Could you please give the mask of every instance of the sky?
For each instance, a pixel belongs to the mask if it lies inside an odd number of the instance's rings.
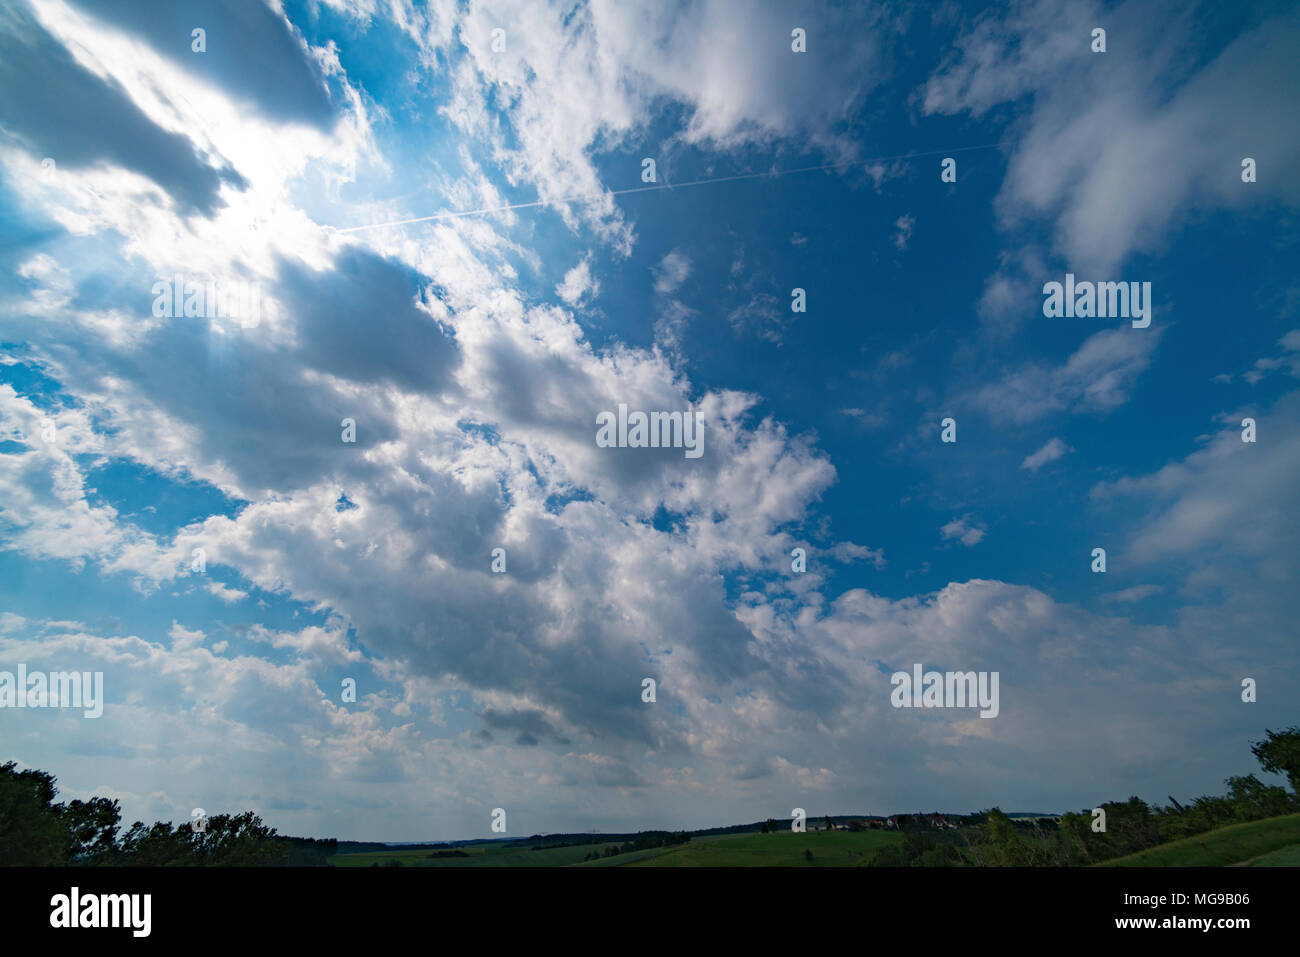
[[[487,837],[497,807],[513,833],[711,827],[792,814],[1088,809],[1105,800],[1221,793],[1225,776],[1258,771],[1248,744],[1296,722],[1300,472],[1300,4],[1032,0],[1002,5],[706,2],[144,2],[0,0],[0,670],[103,672],[104,710],[0,708],[0,758],[57,774],[63,798],[116,797],[128,822],[253,809],[283,834],[399,841]],[[1000,710],[894,708],[890,675],[914,667],[999,674]],[[703,452],[599,445],[596,416],[620,407],[690,413],[703,423]],[[1044,315],[1045,283],[1149,282],[1151,321]],[[235,316],[172,302],[177,280],[257,296]]]

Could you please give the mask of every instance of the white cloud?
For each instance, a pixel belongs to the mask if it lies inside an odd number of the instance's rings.
[[[1257,383],[1274,371],[1283,370],[1293,377],[1300,378],[1300,329],[1290,331],[1280,338],[1277,344],[1283,352],[1279,355],[1261,358],[1255,362],[1253,368],[1242,375],[1243,379],[1253,385]]]
[[[178,652],[196,648],[202,644],[206,637],[205,633],[201,630],[195,629],[187,629],[174,620],[168,632],[171,642],[172,651]]]
[[[450,8],[424,13],[396,4],[392,15],[419,44],[430,68],[452,62],[453,99],[442,112],[467,132],[491,141],[494,160],[504,165],[512,180],[531,182],[544,203],[559,208],[571,226],[585,221],[618,251],[628,252],[635,237],[609,190],[596,173],[592,153],[613,148],[650,123],[660,103],[670,99],[685,106],[686,125],[656,152],[661,171],[670,165],[674,140],[723,150],[784,140],[827,152],[838,160],[856,156],[859,147],[840,127],[884,76],[881,39],[892,29],[888,13],[841,10],[807,9],[798,13],[816,52],[798,56],[790,51],[790,12],[729,0],[707,0],[675,9],[651,2],[596,2],[575,8],[568,4],[494,0],[475,4],[473,16],[461,16]],[[503,109],[515,138],[508,140],[493,118],[493,108]],[[640,187],[640,161],[627,172],[624,188]],[[505,29],[506,51],[492,49],[492,30]]]
[[[986,528],[980,523],[974,520],[971,515],[963,515],[945,524],[940,530],[944,540],[957,540],[967,547],[971,547],[982,541],[986,533]]]
[[[1149,597],[1162,591],[1162,587],[1151,584],[1141,584],[1124,589],[1102,595],[1101,600],[1106,603],[1135,604]]]
[[[230,588],[219,582],[209,582],[206,587],[208,592],[226,604],[233,604],[243,600],[248,597],[248,592],[238,589]]]
[[[1300,13],[1279,9],[1265,21],[1252,23],[1209,61],[1191,66],[1186,52],[1193,36],[1208,36],[1190,8],[1130,2],[1105,11],[1099,4],[1039,0],[1014,7],[1004,18],[988,12],[958,36],[951,56],[923,87],[923,109],[928,113],[983,115],[1007,104],[1029,103],[1029,115],[1016,126],[998,209],[1008,228],[1028,220],[1053,219],[1057,251],[1075,272],[1120,279],[1114,270],[1134,251],[1156,251],[1193,211],[1223,209],[1245,212],[1273,202],[1300,207],[1300,180],[1283,174],[1243,185],[1240,162],[1245,155],[1278,172],[1300,166],[1300,131],[1276,118],[1293,112],[1291,93],[1300,83],[1300,62],[1293,53],[1300,38]],[[1096,55],[1089,51],[1091,27],[1104,22],[1111,38],[1111,51]]]
[[[325,627],[309,626],[296,632],[272,630],[256,624],[247,630],[247,636],[254,641],[266,643],[276,648],[287,648],[296,651],[300,656],[315,658],[324,664],[336,666],[360,662],[362,658],[361,652],[351,647],[342,621],[334,620]]]
[[[663,257],[654,270],[655,282],[655,291],[663,295],[670,295],[676,292],[691,273],[692,265],[691,259],[679,250],[674,249]]]
[[[896,248],[901,252],[905,251],[909,242],[916,219],[910,215],[904,214],[895,221],[895,231],[893,242]]]
[[[599,292],[599,284],[593,276],[590,267],[590,259],[585,259],[565,274],[563,282],[556,286],[556,294],[571,307],[575,307],[584,299],[594,298]]]
[[[124,264],[121,301],[70,310],[70,294],[94,289],[78,249],[57,244],[26,261],[16,335],[77,405],[55,414],[63,442],[0,456],[5,547],[153,589],[182,579],[227,602],[259,590],[326,618],[297,628],[230,625],[107,638],[78,625],[0,617],[0,657],[105,667],[111,707],[92,733],[58,734],[28,713],[5,739],[17,755],[39,756],[72,789],[128,780],[127,809],[164,805],[238,808],[274,786],[272,821],[286,831],[395,839],[483,834],[482,806],[521,805],[520,832],[642,822],[653,827],[754,818],[770,805],[772,783],[815,790],[829,806],[934,806],[960,784],[971,807],[1005,802],[1014,771],[1032,765],[1072,802],[1080,767],[1105,767],[1116,789],[1190,733],[1239,737],[1240,726],[1196,719],[1173,664],[1196,660],[1213,679],[1238,672],[1239,657],[1193,626],[1180,633],[1087,614],[1031,588],[977,580],[895,600],[856,589],[831,599],[772,577],[837,472],[813,438],[759,413],[760,396],[694,384],[662,350],[592,346],[569,310],[528,300],[517,272],[538,268],[507,216],[331,237],[299,203],[374,162],[365,111],[355,102],[331,135],[269,124],[165,62],[115,40],[102,48],[106,68],[160,125],[199,134],[249,180],[212,219],[180,216],[142,176],[91,171],[31,200],[32,208]],[[385,10],[436,59],[464,41],[470,59],[448,64],[454,122],[481,137],[514,184],[533,183],[556,206],[578,194],[569,218],[623,249],[632,238],[591,157],[641,127],[665,90],[689,106],[681,141],[727,146],[789,140],[840,155],[850,150],[836,127],[874,83],[873,30],[837,31],[839,12],[811,21],[807,74],[788,57],[788,14],[744,5],[696,4],[678,18],[656,6],[497,4],[415,10],[395,2]],[[1055,409],[1106,410],[1124,401],[1156,338],[1098,332],[1059,368],[1022,369],[985,396],[987,409],[1017,418]],[[136,318],[141,277],[194,266],[221,271],[247,267],[297,306],[252,335]],[[169,534],[146,534],[86,491],[87,460],[137,463],[166,477],[205,480],[245,503]],[[996,724],[892,710],[886,668],[918,660],[1004,670],[1004,709]],[[697,409],[707,423],[701,460],[594,446],[594,414],[623,402],[635,408]],[[43,414],[30,400],[0,386],[0,435],[29,438]],[[499,191],[471,159],[439,199],[499,205]],[[597,292],[585,258],[555,289],[570,306]],[[324,665],[358,673],[361,697],[347,708],[320,675]],[[691,262],[676,250],[659,265],[660,295],[678,292]],[[841,541],[827,549],[834,560],[884,566],[883,551]],[[965,514],[942,527],[943,540],[978,545],[985,526]],[[190,576],[187,561],[200,545],[233,586]],[[405,214],[396,201],[343,207],[354,223]],[[639,700],[640,677],[652,669],[672,707],[646,709]],[[1280,494],[1289,474],[1260,443],[1268,479],[1251,491]],[[928,773],[907,779],[862,773],[920,757]],[[487,741],[465,724],[489,714],[509,739]],[[339,416],[355,415],[361,436],[355,448],[339,443]],[[490,549],[507,549],[509,575],[490,573]],[[755,580],[739,602],[727,592],[728,576]],[[507,54],[490,52],[490,28],[506,26]],[[1102,714],[1081,731],[1061,715]],[[486,107],[485,76],[502,118]]]
[[[1141,521],[1136,525],[1127,553],[1129,559],[1140,564],[1179,560],[1196,564],[1224,563],[1241,556],[1255,563],[1256,572],[1274,580],[1294,565],[1294,542],[1300,469],[1300,393],[1293,392],[1281,398],[1271,409],[1235,411],[1221,416],[1222,429],[1207,437],[1203,448],[1150,474],[1099,483],[1090,492],[1095,502],[1120,504],[1132,500],[1143,504]],[[1240,420],[1248,414],[1257,419],[1258,442],[1243,443]]]
[[[883,415],[878,413],[874,413],[858,408],[846,408],[840,410],[840,413],[848,416],[865,427],[872,428],[877,428],[886,424],[889,420]]]
[[[1063,364],[1055,367],[1036,362],[1027,363],[1003,376],[1000,381],[979,388],[968,398],[992,417],[1019,423],[1031,422],[1059,412],[1106,414],[1128,401],[1138,378],[1147,368],[1161,336],[1160,330],[1154,328],[1142,330],[1120,328],[1093,333]]]
[[[1046,442],[1040,449],[1025,458],[1021,464],[1020,468],[1036,471],[1044,465],[1061,458],[1073,450],[1058,437],[1054,437]]]
[[[870,562],[878,570],[882,569],[887,565],[882,549],[873,549],[850,542],[838,542],[830,549],[830,553],[836,560],[847,564],[860,561]]]

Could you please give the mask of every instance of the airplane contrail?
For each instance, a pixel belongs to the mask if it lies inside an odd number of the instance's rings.
[[[680,189],[716,183],[768,178],[774,179],[796,174],[890,161],[989,149],[1008,145],[1010,140],[996,143],[878,157],[862,160],[849,160],[826,164],[785,170],[740,174],[676,183],[656,184],[608,191],[607,195],[618,196],[644,192]],[[471,210],[450,211],[419,217],[345,228],[325,227],[336,233],[347,233],[500,212],[510,211],[584,200],[591,197],[576,195],[552,200],[537,200]]]

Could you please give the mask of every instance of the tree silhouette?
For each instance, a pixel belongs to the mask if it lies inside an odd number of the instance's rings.
[[[1300,795],[1300,728],[1292,727],[1284,731],[1276,732],[1266,729],[1266,740],[1252,744],[1252,753],[1259,761],[1264,770],[1271,773],[1280,773],[1286,776],[1293,791]]]
[[[74,800],[67,805],[56,803],[57,789],[54,775],[35,769],[19,771],[14,761],[0,766],[0,865],[43,866],[124,864],[138,866],[262,866],[286,863],[290,845],[252,811],[211,817],[204,833],[194,833],[187,824],[177,827],[163,821],[148,825],[137,821],[119,838],[120,809],[117,801],[96,797],[88,801]]]

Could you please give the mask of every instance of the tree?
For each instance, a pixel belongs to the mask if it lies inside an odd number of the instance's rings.
[[[191,851],[191,837],[196,837],[188,826],[183,825],[176,829],[168,822],[156,822],[150,826],[138,821],[132,824],[120,840],[120,859],[122,864],[145,867],[194,865],[201,862]]]
[[[264,824],[258,815],[249,810],[236,815],[217,815],[209,819],[207,827],[202,834],[195,835],[193,851],[197,859],[195,863],[220,866],[261,866],[282,864],[287,856],[288,843],[277,837],[275,829]]]
[[[69,862],[90,865],[114,864],[118,853],[117,840],[120,817],[120,807],[118,801],[97,797],[88,801],[74,800],[67,805],[55,805],[68,836],[66,855]]]
[[[1228,777],[1225,782],[1229,789],[1228,799],[1233,802],[1235,815],[1239,820],[1253,820],[1293,813],[1299,808],[1300,801],[1281,787],[1265,785],[1252,774],[1242,777]]]
[[[1266,740],[1252,743],[1252,753],[1259,761],[1263,769],[1267,772],[1285,774],[1293,791],[1300,795],[1300,728],[1292,727],[1284,731],[1276,732],[1266,729]]]
[[[1078,813],[1068,812],[1062,814],[1058,828],[1062,849],[1065,859],[1064,863],[1092,863],[1092,855],[1089,847],[1093,843],[1091,830],[1092,818],[1088,811]]]
[[[998,866],[1023,866],[1031,863],[1031,850],[1020,837],[1013,821],[999,808],[995,807],[987,810],[984,824],[986,853],[981,862]]]
[[[15,761],[0,765],[0,865],[48,866],[121,864],[139,866],[207,865],[224,866],[264,866],[286,864],[291,841],[280,837],[253,812],[211,817],[204,833],[195,833],[187,824],[177,827],[163,821],[149,826],[137,821],[119,838],[120,807],[116,800],[93,798],[88,801],[74,800],[66,805],[53,802],[57,793],[54,775],[38,770],[17,771]],[[337,842],[319,842],[319,851],[334,851]]]
[[[38,770],[17,771],[15,761],[0,766],[0,865],[55,866],[66,863],[68,833],[53,802],[56,792],[54,776]]]

